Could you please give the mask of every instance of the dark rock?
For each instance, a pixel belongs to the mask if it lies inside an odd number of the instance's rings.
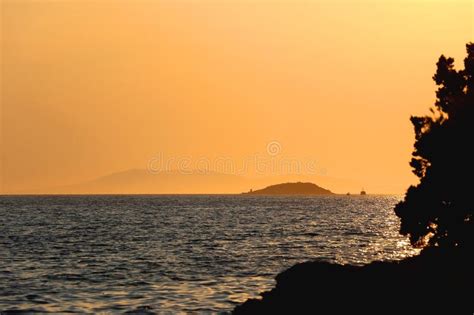
[[[233,314],[273,314],[277,313],[294,314],[381,314],[391,313],[408,314],[473,314],[474,309],[473,288],[473,260],[467,251],[457,249],[449,250],[432,249],[424,251],[418,256],[390,262],[374,262],[364,266],[342,265],[324,262],[307,262],[298,264],[276,276],[277,285],[272,291],[261,293],[262,299],[251,299],[235,308]]]
[[[329,190],[323,188],[313,183],[307,182],[306,183],[300,182],[295,183],[285,183],[273,185],[267,187],[263,189],[252,191],[252,190],[243,194],[254,195],[332,195],[333,193]]]

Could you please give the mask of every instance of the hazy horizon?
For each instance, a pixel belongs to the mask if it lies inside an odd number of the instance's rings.
[[[474,38],[472,1],[294,1],[290,2],[140,1],[24,1],[6,0],[1,2],[1,68],[0,145],[1,149],[0,194],[22,191],[45,190],[88,182],[106,175],[136,169],[154,171],[156,158],[160,157],[160,166],[194,169],[205,168],[248,178],[259,178],[258,185],[278,184],[280,180],[310,181],[339,193],[354,193],[364,187],[369,193],[400,194],[417,181],[409,165],[414,139],[410,115],[427,114],[435,99],[435,86],[431,78],[438,58],[442,54],[455,57],[457,65],[461,65],[466,43]],[[249,185],[250,181],[237,184],[215,179],[205,189],[222,194]],[[183,187],[183,182],[171,182],[166,189],[179,193],[196,191],[201,182],[186,178],[191,186]],[[134,187],[145,192],[156,188],[151,180],[147,185]],[[223,159],[227,166],[219,168]]]
[[[179,170],[163,171],[156,174],[145,169],[133,169],[109,174],[83,182],[70,185],[29,189],[24,191],[12,191],[5,194],[10,195],[39,195],[58,194],[62,195],[75,194],[118,194],[122,195],[135,194],[239,194],[253,190],[258,190],[276,184],[285,183],[308,182],[316,183],[320,187],[328,189],[337,194],[345,194],[349,192],[357,195],[360,191],[360,183],[325,176],[291,175],[251,176],[221,173],[209,171],[194,171],[190,174]],[[344,187],[345,191],[335,191],[333,187]],[[390,193],[386,195],[395,195]]]

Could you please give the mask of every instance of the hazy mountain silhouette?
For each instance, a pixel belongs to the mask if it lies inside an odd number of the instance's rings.
[[[229,193],[233,191],[240,191],[248,186],[247,180],[241,176],[205,171],[207,172],[191,171],[187,172],[173,171],[154,173],[144,169],[132,169],[103,176],[96,179],[77,184],[58,187],[53,187],[28,191],[28,193],[76,194],[175,194],[198,193],[214,193],[216,192]]]
[[[282,182],[315,182],[329,189],[344,192],[351,191],[356,192],[362,183],[346,179],[308,174],[304,175],[300,174],[261,175],[247,176],[221,173],[212,171],[190,171],[182,172],[178,170],[154,173],[144,169],[131,169],[110,174],[76,184],[52,187],[45,187],[35,188],[18,191],[5,191],[10,194],[237,194],[258,187],[263,187]]]
[[[325,189],[313,183],[307,182],[298,182],[294,183],[284,183],[280,184],[272,185],[260,190],[250,191],[244,194],[257,195],[327,195],[334,194],[329,190]]]

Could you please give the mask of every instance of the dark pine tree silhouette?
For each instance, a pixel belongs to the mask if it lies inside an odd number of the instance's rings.
[[[454,67],[454,59],[441,56],[437,64],[437,70],[433,78],[438,86],[436,94],[437,98],[434,108],[431,108],[432,116],[411,117],[415,132],[415,142],[413,156],[410,164],[413,168],[413,172],[420,178],[419,184],[408,189],[403,201],[396,206],[395,212],[401,219],[400,233],[409,236],[411,243],[415,246],[464,247],[472,248],[474,243],[474,98],[474,43],[466,44],[467,56],[464,60],[464,69],[457,71]]]

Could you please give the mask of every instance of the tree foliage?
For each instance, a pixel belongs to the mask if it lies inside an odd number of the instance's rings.
[[[410,237],[411,243],[415,246],[434,246],[445,247],[468,246],[472,247],[474,243],[474,187],[473,183],[474,167],[474,49],[474,43],[466,44],[467,56],[464,60],[464,70],[456,70],[454,66],[454,59],[441,56],[437,64],[437,70],[433,78],[438,87],[436,94],[437,99],[435,105],[431,110],[432,115],[420,117],[411,117],[415,132],[415,139],[414,150],[410,164],[413,168],[413,172],[420,178],[419,184],[408,189],[403,201],[398,204],[395,209],[396,214],[401,218],[401,233]]]

